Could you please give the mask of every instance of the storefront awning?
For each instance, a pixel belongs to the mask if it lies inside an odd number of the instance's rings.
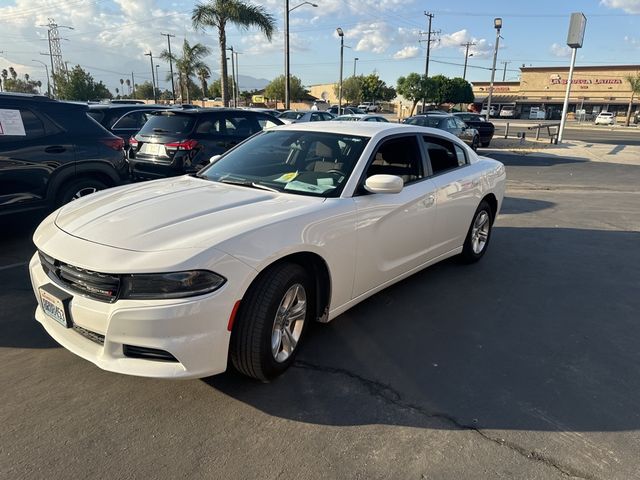
[[[519,97],[518,95],[492,95],[492,104],[497,104],[514,103],[518,101]],[[483,97],[475,97],[475,103],[486,103],[488,99],[488,95]]]

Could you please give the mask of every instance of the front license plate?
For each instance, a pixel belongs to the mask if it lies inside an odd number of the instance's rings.
[[[45,314],[67,328],[71,328],[71,320],[68,311],[68,303],[71,298],[71,296],[62,291],[50,284],[39,287],[39,291],[42,307]]]
[[[164,145],[160,144],[148,143],[144,143],[141,149],[141,153],[149,155],[160,156],[165,156],[166,154],[165,150]]]

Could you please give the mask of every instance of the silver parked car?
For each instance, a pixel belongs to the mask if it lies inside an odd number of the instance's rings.
[[[298,111],[290,110],[281,113],[277,118],[286,124],[298,123],[314,121],[327,121],[332,120],[336,117],[328,112],[311,110],[307,111]]]

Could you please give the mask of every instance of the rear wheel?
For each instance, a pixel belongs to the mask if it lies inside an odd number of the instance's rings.
[[[56,205],[59,206],[63,205],[69,202],[104,189],[108,187],[104,183],[98,180],[90,178],[85,178],[72,181],[64,186],[61,190],[57,198]]]
[[[460,256],[465,263],[472,263],[480,260],[487,250],[491,234],[493,221],[493,214],[490,206],[486,201],[482,201],[476,211],[466,237],[462,252]]]
[[[250,288],[242,302],[231,336],[230,355],[233,366],[241,373],[265,382],[275,378],[286,370],[293,362],[306,327],[310,319],[314,301],[311,283],[305,270],[297,264],[282,264],[267,270]]]
[[[489,147],[491,140],[487,140],[489,141],[481,142],[481,146],[484,148],[485,148]]]
[[[471,146],[472,150],[477,151],[480,141],[478,136],[477,135],[473,137],[473,138]]]

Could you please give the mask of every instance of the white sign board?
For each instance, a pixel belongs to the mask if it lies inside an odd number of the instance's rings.
[[[572,48],[582,48],[587,19],[582,12],[571,13],[570,25],[567,40],[567,45]]]
[[[26,136],[23,121],[19,111],[20,110],[0,109],[0,135]]]

